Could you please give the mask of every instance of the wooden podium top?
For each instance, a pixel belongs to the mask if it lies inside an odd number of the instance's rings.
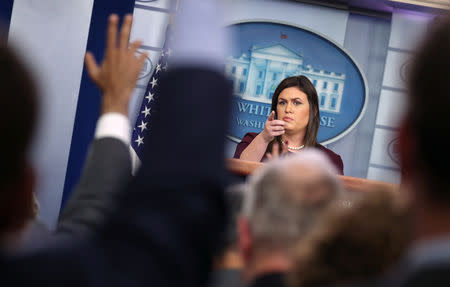
[[[384,182],[369,180],[365,179],[339,175],[338,177],[342,180],[342,183],[345,189],[349,191],[364,191],[376,189],[381,189],[390,190],[394,191],[399,189],[399,185]],[[247,161],[233,158],[227,158],[227,166],[228,170],[238,175],[245,176],[251,174],[258,168],[264,165],[264,163]]]

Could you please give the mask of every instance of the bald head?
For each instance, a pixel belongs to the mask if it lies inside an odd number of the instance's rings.
[[[310,227],[328,204],[338,198],[341,188],[336,175],[336,170],[324,155],[318,151],[312,150],[305,150],[296,155],[269,163],[255,173],[250,179],[244,201],[243,216],[248,220],[255,247],[259,245],[275,247],[289,247],[297,241]]]
[[[332,164],[329,163],[327,158],[319,152],[311,150],[300,154],[298,156],[285,160],[285,162],[280,162],[280,168],[281,179],[283,186],[282,191],[287,192],[289,197],[301,205],[307,206],[311,205],[314,206],[328,203],[332,199],[336,198],[338,192],[340,187],[336,176],[337,172]]]

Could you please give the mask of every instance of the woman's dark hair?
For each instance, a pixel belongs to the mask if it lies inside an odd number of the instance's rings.
[[[309,120],[306,129],[304,145],[306,147],[315,147],[317,144],[317,135],[320,121],[319,116],[318,98],[316,90],[314,86],[307,77],[302,75],[298,76],[289,77],[285,79],[279,84],[274,93],[272,99],[271,110],[275,111],[275,118],[278,118],[277,111],[278,98],[281,93],[284,89],[292,87],[296,87],[307,95],[308,100],[310,109],[309,116]],[[279,143],[280,153],[282,148],[281,136],[277,136],[273,141],[269,143],[266,152],[272,152],[272,147],[274,142],[276,141]]]

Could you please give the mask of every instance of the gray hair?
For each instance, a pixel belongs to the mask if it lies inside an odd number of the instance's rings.
[[[292,156],[270,162],[255,172],[249,179],[244,198],[242,214],[249,222],[255,248],[269,246],[277,248],[289,248],[308,231],[322,211],[332,202],[339,197],[342,190],[340,183],[336,175],[337,171],[323,153],[313,149],[306,149]]]

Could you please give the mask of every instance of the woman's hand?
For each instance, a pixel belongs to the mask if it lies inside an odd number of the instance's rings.
[[[117,41],[118,27],[118,16],[113,14],[109,17],[109,21],[107,33],[107,40],[105,57],[100,67],[97,63],[92,53],[86,52],[85,62],[88,73],[90,77],[103,93],[102,108],[102,113],[113,112],[118,112],[128,116],[128,104],[129,102],[144,61],[147,57],[147,53],[143,53],[138,57],[135,56],[137,49],[141,46],[141,41],[135,41],[128,46],[132,22],[132,15],[126,15],[120,32],[119,41]]]
[[[274,119],[275,115],[275,111],[272,111],[267,120],[265,123],[265,126],[261,134],[264,140],[267,144],[272,141],[275,137],[284,134],[285,132],[284,128],[285,122],[281,120],[278,120]]]
[[[288,152],[287,144],[289,143],[285,142],[282,146],[281,154],[280,155],[279,148],[279,143],[276,141],[275,141],[272,146],[272,152],[270,153],[266,153],[266,156],[267,160],[273,160],[278,158],[282,155]]]

